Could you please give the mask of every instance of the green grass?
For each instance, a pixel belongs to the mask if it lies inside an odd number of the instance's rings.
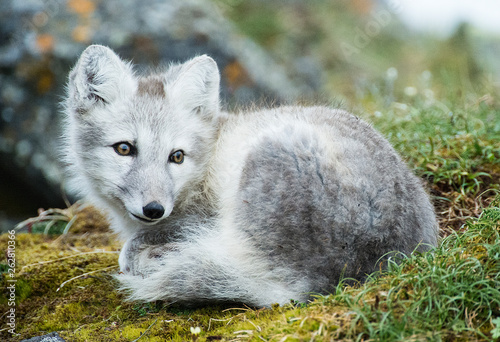
[[[408,161],[418,174],[431,180],[435,183],[446,183],[454,190],[464,194],[477,195],[480,190],[484,188],[482,185],[488,178],[492,179],[492,173],[499,170],[500,160],[500,109],[485,103],[479,95],[465,103],[461,103],[463,99],[458,98],[441,101],[434,99],[426,102],[423,94],[403,102],[392,103],[387,109],[380,105],[381,110],[370,116],[371,120],[380,131],[384,133],[393,144]]]

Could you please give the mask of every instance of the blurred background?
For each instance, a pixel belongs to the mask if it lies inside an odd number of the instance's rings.
[[[500,3],[495,0],[468,0],[415,1],[407,0],[288,0],[278,1],[256,0],[23,0],[1,0],[0,5],[0,231],[11,229],[17,222],[37,214],[38,208],[65,207],[63,192],[63,166],[56,160],[60,145],[60,106],[68,73],[85,47],[93,43],[107,45],[136,64],[139,71],[146,71],[153,66],[184,60],[205,52],[217,60],[222,76],[221,95],[225,106],[231,108],[256,102],[266,104],[293,103],[319,103],[341,106],[376,124],[389,113],[401,113],[411,120],[411,108],[439,108],[452,120],[458,118],[450,108],[457,103],[463,112],[475,106],[498,107],[498,87],[500,82]],[[499,110],[490,110],[482,122],[500,133]],[[499,157],[493,152],[491,159]]]

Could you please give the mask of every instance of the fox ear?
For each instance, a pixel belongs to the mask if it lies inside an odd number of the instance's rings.
[[[213,59],[206,55],[202,55],[187,62],[183,65],[180,73],[173,85],[171,91],[172,97],[188,110],[198,110],[202,115],[211,117],[219,112],[219,92],[220,74],[216,63]]]
[[[85,113],[98,104],[104,105],[113,102],[121,94],[133,91],[135,83],[131,66],[123,61],[110,49],[104,46],[96,45],[92,45],[85,49],[77,63],[70,73],[68,87],[69,101],[69,105],[79,113]]]

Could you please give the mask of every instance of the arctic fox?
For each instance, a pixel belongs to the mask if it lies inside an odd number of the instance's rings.
[[[437,226],[432,205],[418,178],[411,173],[389,143],[367,123],[344,111],[320,107],[293,106],[238,113],[224,113],[219,108],[219,70],[214,60],[205,55],[171,66],[161,73],[140,77],[108,47],[93,45],[85,50],[70,74],[65,109],[65,160],[75,187],[93,204],[108,214],[114,230],[125,240],[119,259],[121,288],[129,291],[130,299],[144,301],[162,300],[186,305],[231,301],[257,306],[286,303],[292,300],[307,301],[313,293],[329,293],[342,278],[365,279],[367,275],[380,268],[391,252],[411,253],[415,250],[424,251],[437,244]]]

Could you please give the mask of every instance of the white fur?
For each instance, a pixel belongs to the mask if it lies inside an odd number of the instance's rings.
[[[323,290],[336,284],[348,263],[353,265],[348,274],[362,278],[367,274],[358,274],[358,266],[365,272],[372,271],[382,251],[398,250],[409,253],[420,243],[435,245],[437,232],[433,209],[419,182],[407,169],[387,142],[366,124],[346,112],[320,107],[286,107],[236,114],[219,112],[219,72],[214,61],[208,56],[197,57],[183,64],[171,66],[165,73],[149,78],[138,78],[127,63],[122,62],[110,49],[100,46],[92,46],[85,50],[70,76],[66,103],[65,158],[74,188],[110,217],[112,227],[125,241],[119,260],[122,273],[117,277],[132,299],[144,301],[161,300],[191,304],[207,301],[238,301],[260,306],[287,302],[291,299],[306,300],[313,289]],[[266,222],[277,218],[289,223],[287,216],[277,212],[288,197],[293,199],[285,210],[299,223],[278,237],[280,223],[254,227],[253,218]],[[296,183],[294,190],[282,184],[280,190],[260,188],[260,181],[276,185],[286,171],[291,171],[290,181]],[[121,141],[131,144],[138,152],[132,156],[120,156],[112,147]],[[154,201],[165,209],[162,217],[148,219],[144,207]],[[278,160],[268,157],[264,142],[276,149],[275,154],[293,162],[281,165]],[[244,202],[270,203],[275,207],[261,207],[249,216]],[[311,207],[311,214],[332,226],[323,227],[301,211],[300,204]],[[178,149],[186,153],[183,164],[171,163],[169,156]],[[251,168],[259,159],[261,153],[265,171]],[[416,226],[405,226],[398,215],[405,215]],[[239,198],[244,191],[259,198]],[[283,170],[266,169],[267,165],[290,168]],[[322,270],[315,274],[308,274],[309,268]],[[387,219],[392,227],[377,223]],[[333,251],[346,263],[339,264]],[[274,244],[270,251],[268,241],[272,236]],[[402,212],[393,211],[402,202]],[[251,181],[244,185],[245,177],[251,177]],[[307,195],[311,203],[302,203]],[[396,188],[402,198],[395,198]]]

